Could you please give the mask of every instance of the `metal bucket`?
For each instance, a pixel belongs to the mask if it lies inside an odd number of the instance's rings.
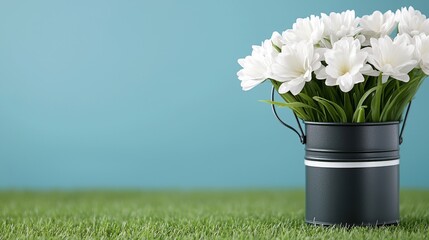
[[[337,123],[305,122],[305,135],[295,114],[300,132],[284,122],[278,116],[274,105],[272,105],[274,114],[282,124],[296,132],[305,146],[306,190],[306,204],[305,221],[310,224],[321,225],[331,225],[352,226],[363,225],[367,226],[390,225],[399,223],[399,146],[402,141],[402,135],[409,109],[408,106],[401,132],[399,122],[364,123]],[[274,87],[271,96],[274,100]]]

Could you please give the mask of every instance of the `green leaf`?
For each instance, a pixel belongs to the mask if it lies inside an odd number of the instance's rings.
[[[347,118],[346,114],[343,109],[338,104],[334,102],[318,96],[314,96],[313,99],[318,102],[322,104],[326,109],[332,118],[333,121],[338,122],[347,122]]]
[[[359,101],[356,107],[356,109],[353,115],[353,122],[356,122],[357,120],[360,108],[362,108],[365,101],[375,90],[376,92],[377,87],[374,87],[365,92]]]
[[[371,107],[372,121],[375,122],[380,122],[381,105],[381,101],[383,90],[382,75],[381,72],[378,78],[375,95],[373,99],[372,98]]]
[[[355,114],[353,118],[353,122],[358,123],[362,123],[366,121],[365,110],[366,106],[360,106],[357,110],[356,108]]]
[[[309,97],[308,95],[302,92],[298,95],[303,98],[307,103],[308,104],[314,107],[316,107],[317,106],[314,101],[313,98]]]
[[[353,108],[350,98],[349,93],[344,93],[344,110],[346,114],[348,120],[351,121],[353,117]]]
[[[392,93],[387,102],[382,112],[380,117],[382,121],[397,121],[401,120],[403,112],[407,105],[412,99],[415,95],[417,91],[420,87],[426,75],[423,74],[417,71],[413,70],[410,74],[411,80],[407,83],[399,84],[398,89]]]
[[[299,100],[304,103],[305,103],[314,108],[314,109],[305,108],[306,113],[308,114],[313,121],[315,121],[315,119],[318,119],[319,112],[317,110],[318,105],[317,104],[313,99],[303,92],[302,91],[299,95],[298,93]]]
[[[299,117],[303,119],[304,120],[309,121],[313,120],[308,115],[303,109],[308,108],[313,109],[317,111],[318,110],[304,103],[300,102],[292,102],[288,103],[284,102],[279,102],[267,100],[259,100],[262,102],[273,104],[280,107],[287,107],[294,111],[298,116]]]
[[[388,103],[383,110],[381,117],[381,121],[392,121],[396,120],[395,118],[395,114],[398,110],[398,104],[400,104],[405,101],[406,101],[406,96],[408,96],[410,91],[410,90],[409,86],[405,85],[403,85],[403,87],[397,90],[396,94],[391,96],[393,97],[389,99]]]
[[[343,93],[338,86],[326,86],[325,81],[315,80],[307,82],[301,93],[295,96],[289,92],[284,94],[279,94],[284,102],[277,102],[263,101],[282,107],[289,107],[300,118],[305,121],[328,122],[369,122],[392,121],[400,120],[407,105],[412,99],[426,76],[421,69],[414,69],[409,73],[410,81],[406,83],[391,78],[385,83],[383,83],[381,74],[377,77],[365,76],[365,81],[355,85],[352,91],[348,93]],[[269,79],[277,91],[282,83]]]
[[[260,100],[260,102],[264,102],[266,103],[273,104],[280,107],[295,107],[306,108],[310,108],[314,109],[314,108],[304,103],[300,102],[294,102],[288,103],[284,102],[280,102],[268,100]]]

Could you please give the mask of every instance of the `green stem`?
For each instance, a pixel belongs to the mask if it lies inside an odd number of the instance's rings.
[[[372,121],[374,122],[378,122],[380,121],[381,105],[381,100],[383,91],[382,74],[381,72],[377,80],[377,87],[374,98],[373,97],[371,105]]]

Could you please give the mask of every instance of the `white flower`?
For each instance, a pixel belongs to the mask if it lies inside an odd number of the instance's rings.
[[[399,34],[408,34],[411,36],[417,35],[421,33],[425,33],[425,34],[429,35],[429,20],[419,11],[410,6],[408,9],[404,7],[400,10],[397,10],[396,15],[396,20],[399,22],[398,25]]]
[[[378,71],[382,73],[382,78],[383,82],[386,82],[389,76],[396,79],[401,81],[408,82],[409,78],[408,74],[417,64],[414,53],[415,47],[411,45],[407,36],[403,35],[399,35],[392,41],[391,37],[385,36],[378,39],[373,38],[370,40],[371,44],[371,48],[365,48],[369,54],[368,58],[368,62],[372,64]]]
[[[333,86],[338,85],[343,92],[349,92],[355,84],[365,81],[364,80],[363,74],[369,74],[373,71],[370,65],[366,63],[368,53],[362,50],[361,47],[360,41],[351,37],[346,37],[334,43],[333,48],[325,51],[325,61],[327,64],[326,68],[322,68],[317,74],[317,78],[322,79],[326,79],[326,86]]]
[[[258,85],[267,79],[272,77],[271,66],[274,60],[278,53],[274,48],[270,40],[265,40],[261,46],[252,46],[253,50],[251,56],[248,56],[243,59],[239,59],[238,62],[243,68],[236,74],[241,82],[241,86],[244,91],[249,90]]]
[[[383,14],[379,11],[375,11],[372,15],[368,15],[364,16],[360,19],[360,25],[362,29],[361,33],[365,36],[365,41],[363,45],[368,46],[371,38],[379,38],[391,34],[394,29],[396,25],[395,15],[392,11],[388,11]]]
[[[279,88],[279,93],[285,93],[290,91],[293,95],[299,94],[303,88],[306,82],[312,81],[312,72],[320,68],[321,66],[320,57],[319,53],[315,53],[313,44],[302,40],[301,42],[284,45],[281,52],[272,67],[274,79],[282,83]]]
[[[420,60],[419,64],[421,69],[422,69],[425,74],[429,75],[429,36],[423,33],[422,34],[416,35],[414,38],[417,58]]]
[[[359,18],[355,18],[355,11],[348,10],[341,13],[330,13],[329,16],[323,13],[321,14],[323,23],[324,23],[325,29],[324,35],[329,38],[331,44],[343,37],[349,36],[353,36],[359,33],[360,29],[358,26],[359,22]]]
[[[323,37],[324,29],[324,25],[319,16],[310,15],[312,16],[305,18],[298,18],[296,22],[293,24],[293,28],[286,31],[282,33],[283,38],[285,39],[287,43],[297,43],[303,41],[307,41],[313,44],[318,44]]]

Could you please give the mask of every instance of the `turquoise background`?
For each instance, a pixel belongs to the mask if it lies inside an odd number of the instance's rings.
[[[236,74],[240,68],[236,60],[250,54],[252,45],[270,37],[273,31],[281,31],[291,27],[296,18],[326,12],[355,9],[359,16],[371,13],[375,10],[395,10],[400,7],[411,5],[429,15],[429,1],[153,1],[1,1],[0,6],[0,188],[178,188],[219,188],[304,187],[303,147],[294,134],[276,122],[268,105],[257,101],[269,97],[269,83],[248,92],[242,92]],[[413,105],[401,151],[401,184],[407,187],[429,187],[428,121],[429,84],[424,83]],[[290,112],[283,109],[283,117],[292,121]]]

